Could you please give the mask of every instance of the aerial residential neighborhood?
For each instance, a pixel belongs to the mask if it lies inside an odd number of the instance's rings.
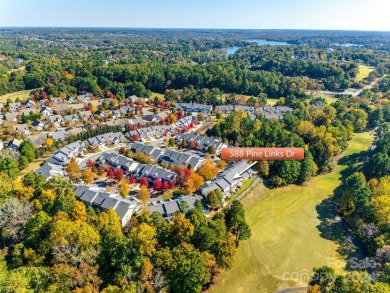
[[[231,293],[390,293],[390,37],[387,4],[380,0],[332,1],[217,1],[173,0],[147,1],[94,1],[0,0],[0,293]]]
[[[101,103],[94,103],[93,96],[88,94],[78,96],[73,100],[68,95],[66,99],[56,98],[51,100],[53,111],[30,122],[13,126],[15,133],[32,134],[28,136],[20,135],[21,139],[25,139],[38,148],[46,147],[46,141],[64,141],[65,145],[46,158],[39,168],[33,172],[37,175],[42,175],[48,180],[56,176],[68,176],[67,167],[73,159],[80,167],[81,172],[92,167],[93,170],[102,169],[106,172],[120,169],[128,180],[133,180],[127,195],[119,194],[120,183],[113,185],[110,179],[95,175],[95,179],[88,183],[75,181],[75,193],[77,198],[91,207],[107,210],[111,208],[117,212],[124,226],[128,224],[131,217],[142,210],[142,203],[137,197],[143,178],[150,187],[151,201],[147,208],[152,211],[160,211],[163,217],[170,218],[175,212],[180,210],[180,202],[195,198],[202,203],[204,213],[208,216],[210,209],[206,201],[207,195],[218,188],[223,194],[220,204],[239,189],[243,182],[256,174],[255,162],[249,163],[245,162],[231,163],[208,180],[186,194],[171,197],[155,190],[156,180],[168,186],[167,191],[178,182],[177,178],[181,168],[185,167],[196,172],[208,160],[214,165],[218,165],[221,149],[229,145],[216,138],[193,133],[212,117],[213,107],[203,107],[199,104],[177,104],[173,109],[178,114],[172,114],[172,109],[154,114],[148,114],[153,110],[148,99],[139,98],[133,95],[128,98],[129,102],[143,103],[142,112],[147,114],[140,117],[134,117],[134,108],[126,105],[119,108],[118,116],[112,115],[112,110],[104,110]],[[80,111],[76,114],[62,115],[56,114],[57,106],[75,100],[82,101],[87,109],[92,105],[96,107],[93,115],[91,110]],[[65,140],[95,131],[93,129],[103,132],[95,136],[87,135],[84,140],[77,140],[67,144]],[[232,110],[245,111],[249,114],[254,114],[253,108],[235,105]],[[18,150],[22,142],[16,141],[6,145],[7,150]],[[40,104],[29,100],[21,105],[36,107]],[[114,132],[105,130],[108,125],[121,131]],[[204,121],[198,121],[198,113],[205,115]],[[169,143],[173,143],[177,149],[168,148]],[[141,161],[136,155],[143,154]],[[222,107],[216,107],[216,111],[220,111]],[[89,128],[83,127],[87,121]],[[280,109],[275,107],[275,111],[280,112]],[[50,108],[45,107],[45,112]]]

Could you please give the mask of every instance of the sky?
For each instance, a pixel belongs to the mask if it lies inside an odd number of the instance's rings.
[[[19,26],[42,27],[130,27],[153,28],[216,28],[239,29],[321,29],[390,31],[390,0],[0,0],[0,27]]]

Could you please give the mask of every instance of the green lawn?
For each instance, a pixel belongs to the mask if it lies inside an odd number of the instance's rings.
[[[325,219],[332,218],[333,209],[329,202],[329,198],[340,183],[342,171],[346,169],[348,165],[337,165],[334,170],[330,173],[313,178],[306,187],[298,186],[291,186],[275,189],[268,189],[259,184],[242,201],[246,209],[247,220],[252,230],[252,238],[241,243],[238,249],[236,265],[233,269],[220,275],[210,292],[216,293],[235,292],[255,292],[272,293],[281,288],[307,284],[309,276],[314,267],[339,262],[339,266],[334,266],[337,272],[342,273],[345,264],[344,257],[356,256],[353,244],[349,242],[347,236],[339,223],[330,223]],[[361,133],[354,136],[347,149],[342,156],[344,157],[368,149],[373,140],[368,133]],[[290,274],[297,274],[296,278]]]
[[[356,77],[355,80],[358,81],[362,80],[368,76],[371,71],[375,70],[375,67],[371,67],[364,65],[360,64],[359,67],[359,72]]]
[[[21,100],[26,99],[29,97],[29,93],[34,90],[23,90],[21,91],[10,93],[5,94],[1,96],[0,97],[0,102],[3,103],[5,103],[9,98],[12,102],[14,101],[18,98]]]
[[[163,94],[152,92],[152,94],[148,97],[153,101],[156,96],[161,100],[164,100],[164,94]]]

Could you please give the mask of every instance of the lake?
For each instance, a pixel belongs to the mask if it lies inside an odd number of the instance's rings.
[[[267,45],[274,46],[281,45],[281,46],[290,45],[286,42],[276,41],[272,41],[256,39],[252,39],[250,40],[244,40],[247,42],[252,43],[256,43],[259,45]],[[236,46],[227,48],[226,47],[227,55],[231,55],[241,48],[240,46]]]

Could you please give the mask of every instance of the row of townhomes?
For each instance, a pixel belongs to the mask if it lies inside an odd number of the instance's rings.
[[[199,195],[192,196],[183,196],[177,199],[173,199],[166,201],[162,200],[158,198],[151,199],[151,201],[147,208],[150,213],[156,212],[160,213],[163,217],[168,219],[178,212],[184,212],[182,206],[182,202],[186,202],[189,209],[194,208],[196,200],[198,200],[202,203],[203,209],[203,213],[208,214],[209,210],[205,201],[203,197]]]
[[[226,144],[215,138],[204,136],[200,136],[190,133],[181,133],[176,136],[176,141],[179,145],[184,139],[190,145],[191,141],[195,141],[196,147],[198,150],[207,151],[210,146],[213,146],[217,154],[220,153],[221,149],[228,146]]]
[[[185,130],[197,121],[195,116],[187,116],[178,120],[174,123],[169,125],[157,125],[148,127],[140,128],[135,130],[129,131],[126,135],[130,140],[136,138],[142,141],[147,139],[156,138],[161,138],[165,136],[172,136],[179,131]]]
[[[212,191],[219,188],[222,192],[225,198],[229,195],[234,193],[239,186],[240,188],[241,183],[247,179],[252,177],[253,171],[254,173],[254,168],[255,162],[250,164],[246,161],[239,161],[232,164],[226,169],[221,173],[217,175],[217,177],[210,182],[205,183],[201,188],[201,194],[206,195]]]
[[[220,112],[225,115],[227,115],[239,110],[246,112],[250,115],[250,117],[254,119],[257,115],[265,117],[266,119],[270,119],[283,120],[285,113],[294,111],[291,107],[281,106],[270,106],[258,107],[256,108],[252,106],[238,105],[219,105],[215,107],[215,111]]]
[[[99,208],[103,210],[107,210],[111,208],[115,210],[119,217],[123,226],[126,225],[131,218],[133,214],[140,210],[141,206],[140,202],[135,199],[123,199],[119,194],[115,193],[110,193],[106,192],[97,186],[75,185],[74,190],[77,199],[78,199],[87,205],[90,206]]]
[[[96,159],[97,166],[103,166],[107,164],[112,168],[116,169],[121,168],[125,173],[134,177],[138,180],[143,177],[147,178],[149,182],[153,182],[155,179],[159,178],[162,180],[170,182],[170,181],[174,181],[176,177],[176,173],[158,166],[150,164],[142,164],[135,161],[123,155],[111,153],[104,153]]]
[[[173,150],[163,150],[156,147],[135,142],[131,146],[131,150],[136,153],[140,152],[153,158],[155,162],[176,167],[184,165],[185,166],[191,166],[191,169],[196,170],[200,167],[204,160],[199,156]]]

